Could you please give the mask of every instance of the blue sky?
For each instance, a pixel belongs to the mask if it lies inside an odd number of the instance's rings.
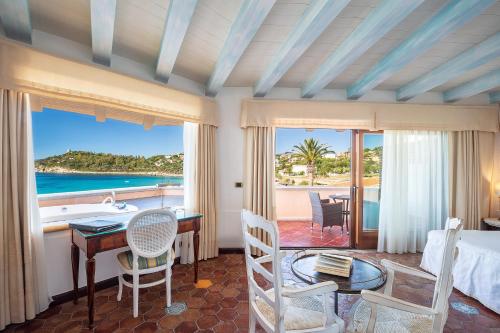
[[[33,112],[33,125],[35,158],[38,159],[65,153],[68,149],[128,155],[140,155],[148,157],[153,155],[178,153],[183,151],[182,126],[155,126],[147,131],[140,125],[109,119],[102,123],[96,122],[94,116],[85,115],[48,109],[41,112]],[[319,129],[309,132],[304,129],[290,129],[278,128],[276,132],[276,153],[291,151],[295,145],[307,138],[314,138],[330,146],[333,151],[340,152],[347,151],[350,146],[351,136],[351,131],[347,130],[340,132],[328,129]],[[365,146],[370,148],[382,145],[381,135],[366,135],[365,140]]]
[[[95,117],[67,112],[46,109],[42,112],[33,112],[33,127],[35,159],[46,158],[44,157],[65,153],[68,149],[119,154],[149,156],[161,154],[171,154],[183,151],[182,126],[155,126],[147,131],[140,125],[109,119],[102,123],[96,122]]]

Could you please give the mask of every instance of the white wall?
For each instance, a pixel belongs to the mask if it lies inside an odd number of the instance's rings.
[[[218,211],[219,221],[218,228],[219,248],[238,248],[242,247],[242,241],[240,221],[240,213],[243,206],[243,188],[235,188],[235,182],[243,182],[243,131],[240,127],[240,111],[242,99],[251,97],[252,92],[251,88],[224,88],[216,97],[219,108],[219,126],[217,132],[217,139],[218,165],[217,163],[219,190]]]

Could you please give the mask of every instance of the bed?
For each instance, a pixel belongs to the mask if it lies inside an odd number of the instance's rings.
[[[500,231],[482,231],[464,230],[458,243],[459,253],[453,274],[454,280],[454,287],[467,295],[476,299],[490,309],[500,314]],[[428,239],[424,251],[421,264],[421,268],[435,275],[438,271],[441,263],[440,256],[436,253],[441,253],[444,242],[444,230],[435,230],[428,233]]]

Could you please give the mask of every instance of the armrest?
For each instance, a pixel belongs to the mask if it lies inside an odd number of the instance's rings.
[[[361,293],[362,298],[368,302],[400,310],[413,313],[425,315],[436,315],[437,313],[434,309],[419,305],[404,301],[394,297],[387,295],[368,290],[362,290]]]
[[[284,287],[282,290],[282,295],[288,297],[295,298],[299,297],[314,296],[321,295],[329,293],[336,291],[338,287],[336,283],[332,281],[328,281],[320,283],[301,288],[290,288]]]
[[[330,199],[320,199],[321,203],[330,203]]]
[[[423,278],[434,281],[436,281],[436,277],[426,272],[394,262],[384,259],[382,261],[381,259],[381,264],[388,270],[396,271],[407,274]]]
[[[342,211],[343,205],[341,202],[335,203],[331,202],[333,203],[323,203],[321,206],[323,210],[332,210],[337,211],[335,210]]]
[[[263,263],[270,262],[271,260],[271,256],[269,255],[264,255],[266,256],[262,256],[256,259],[255,261],[262,264]],[[286,256],[286,251],[280,250],[278,259],[281,260]]]

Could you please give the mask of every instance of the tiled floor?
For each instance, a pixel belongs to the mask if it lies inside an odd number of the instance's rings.
[[[67,303],[49,309],[27,324],[9,327],[6,332],[120,332],[168,332],[175,333],[198,332],[225,332],[232,333],[247,332],[248,318],[248,297],[243,254],[232,254],[199,263],[201,279],[210,279],[214,284],[207,289],[195,289],[192,283],[192,271],[189,266],[174,266],[173,293],[173,301],[185,301],[188,307],[187,311],[178,316],[164,315],[165,290],[162,285],[141,291],[140,298],[139,317],[134,319],[131,314],[132,302],[130,289],[127,289],[122,302],[116,302],[117,287],[99,291],[96,298],[96,324],[93,330],[87,329],[86,299],[81,298],[79,304]],[[445,332],[464,333],[500,333],[500,316],[487,309],[474,300],[454,290],[450,298],[450,302],[463,302],[476,308],[480,312],[475,315],[468,315],[451,308]],[[403,275],[396,275],[394,295],[403,299],[426,305],[431,304],[433,285],[428,281]],[[376,259],[388,258],[415,267],[419,265],[421,255],[393,255],[369,253],[362,255]],[[356,295],[340,295],[339,300],[340,315],[345,319],[352,304],[360,297]],[[284,280],[296,280],[289,269],[290,257],[286,257],[283,264]]]
[[[311,222],[305,221],[278,221],[278,223],[280,234],[280,245],[283,247],[349,247],[349,235],[344,226],[344,230],[343,234],[339,226],[335,226],[331,228],[324,228],[323,235],[321,235],[321,228],[316,223],[311,231]]]

